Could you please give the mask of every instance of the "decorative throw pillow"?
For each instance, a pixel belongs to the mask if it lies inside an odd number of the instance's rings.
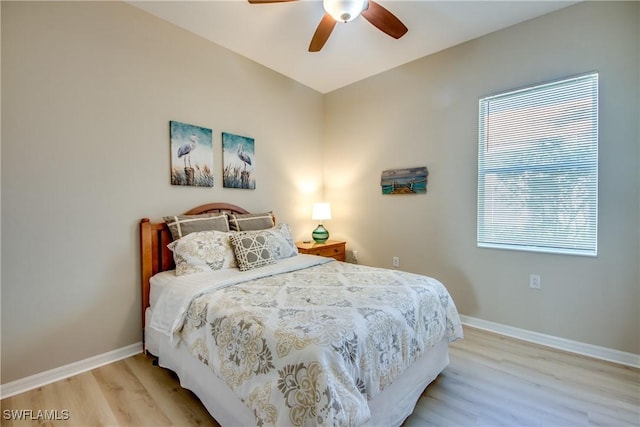
[[[248,214],[229,214],[228,219],[231,232],[232,231],[240,231],[261,230],[274,227],[275,221],[272,212],[266,212],[268,213]]]
[[[173,253],[174,259],[176,266],[176,276],[184,275],[202,272],[207,272],[229,268],[233,268],[237,266],[234,253],[230,243],[229,233],[214,231],[202,231],[191,233],[179,239],[174,241],[167,246]]]
[[[272,264],[275,262],[272,252],[269,235],[264,231],[254,231],[231,233],[230,238],[231,244],[234,250],[238,267],[241,271],[245,271],[256,268]]]
[[[167,224],[172,235],[173,240],[177,240],[193,232],[216,230],[214,231],[230,232],[228,219],[226,213],[206,213],[208,214],[190,215],[164,216],[164,219]]]
[[[294,242],[291,230],[288,224],[284,223],[281,223],[270,229],[262,230],[269,236],[269,240],[273,254],[273,256],[276,260],[294,256],[298,254],[298,250]]]

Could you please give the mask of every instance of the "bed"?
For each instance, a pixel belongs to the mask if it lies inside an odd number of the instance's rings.
[[[462,328],[454,303],[443,285],[433,278],[404,272],[356,265],[310,255],[297,254],[287,224],[265,226],[245,229],[239,228],[240,220],[265,219],[231,203],[211,203],[192,209],[179,218],[223,217],[236,223],[236,231],[199,231],[184,235],[175,235],[177,219],[154,223],[145,218],[140,221],[142,310],[143,340],[146,351],[158,357],[158,365],[176,372],[182,386],[194,392],[214,418],[224,427],[266,425],[399,426],[409,416],[423,391],[449,363],[448,344],[462,337]],[[193,238],[201,248],[203,235],[230,246],[215,246],[221,263],[208,263],[195,272],[187,269],[195,265],[182,257],[177,246]]]

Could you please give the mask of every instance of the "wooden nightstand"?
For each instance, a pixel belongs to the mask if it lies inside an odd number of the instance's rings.
[[[337,241],[329,240],[324,243],[306,242],[298,242],[296,243],[299,253],[304,254],[318,255],[325,257],[331,257],[342,262],[346,261],[346,242],[342,241]]]

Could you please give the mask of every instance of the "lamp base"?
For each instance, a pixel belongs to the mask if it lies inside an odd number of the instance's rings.
[[[324,243],[328,240],[329,236],[329,232],[324,227],[322,224],[319,224],[317,228],[312,232],[312,236],[315,242],[318,243]]]

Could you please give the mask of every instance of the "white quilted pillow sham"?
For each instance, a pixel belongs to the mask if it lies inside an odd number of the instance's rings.
[[[237,266],[234,252],[229,239],[229,233],[217,231],[202,231],[189,234],[179,239],[174,241],[167,246],[173,253],[177,276],[219,270],[227,268],[233,268]]]

